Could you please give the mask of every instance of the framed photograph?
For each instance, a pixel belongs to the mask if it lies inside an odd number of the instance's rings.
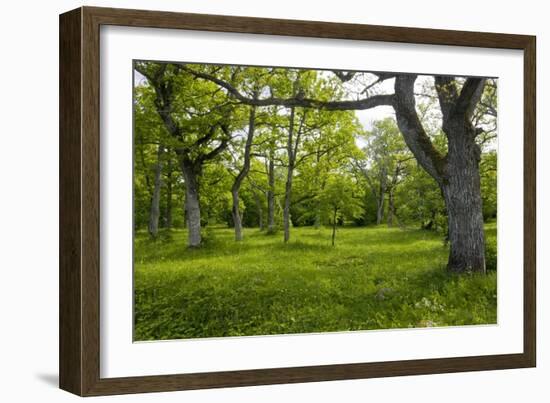
[[[536,188],[535,157],[535,37],[520,35],[84,7],[60,15],[60,388],[84,396],[534,367],[536,362],[535,287]]]

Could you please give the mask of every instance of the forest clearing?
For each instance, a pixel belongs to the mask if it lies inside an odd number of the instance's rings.
[[[317,229],[310,227],[296,229],[294,241],[286,244],[255,229],[245,229],[246,241],[235,246],[231,228],[216,227],[208,232],[208,240],[203,248],[192,250],[179,248],[185,237],[185,231],[175,231],[159,241],[151,241],[145,232],[136,236],[135,283],[135,340],[161,340],[186,338],[258,335],[442,326],[496,324],[496,272],[491,268],[488,275],[472,274],[464,276],[445,272],[445,266],[448,249],[437,235],[426,230],[393,228],[371,226],[338,228],[339,241],[335,248],[331,247],[331,230],[327,228]],[[496,223],[486,224],[487,244],[495,254]]]

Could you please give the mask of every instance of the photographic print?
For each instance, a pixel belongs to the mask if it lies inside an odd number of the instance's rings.
[[[497,324],[497,77],[446,76],[422,72],[350,71],[271,66],[218,65],[168,61],[133,60],[133,109],[134,341],[145,341]]]
[[[536,36],[511,34],[90,7],[80,7],[60,15],[59,218],[59,388],[80,396],[91,396],[521,368],[536,367]]]

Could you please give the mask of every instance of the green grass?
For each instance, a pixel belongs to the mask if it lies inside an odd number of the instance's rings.
[[[335,247],[330,246],[330,229],[292,228],[290,242],[285,245],[280,234],[270,236],[253,229],[245,230],[245,240],[237,244],[233,239],[233,230],[224,228],[208,229],[206,246],[194,250],[186,249],[186,232],[174,231],[154,242],[144,233],[139,232],[135,239],[135,340],[158,340],[188,338],[320,332],[436,326],[486,324],[496,323],[496,271],[485,275],[450,275],[444,269],[448,252],[439,235],[426,231],[376,227],[363,228],[342,228],[338,230]],[[495,245],[496,223],[491,223],[486,228],[488,244]]]

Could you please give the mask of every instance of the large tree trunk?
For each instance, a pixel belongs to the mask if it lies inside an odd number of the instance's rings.
[[[479,78],[468,78],[463,85],[459,94],[453,78],[440,76],[436,76],[436,88],[442,113],[443,123],[442,127],[448,140],[448,152],[446,156],[441,155],[431,142],[422,125],[415,109],[414,86],[416,75],[401,75],[396,78],[395,85],[396,98],[394,105],[398,125],[405,141],[418,162],[438,183],[443,194],[448,216],[448,227],[450,251],[447,269],[452,272],[485,272],[485,255],[483,220],[479,172],[480,150],[475,141],[476,131],[471,122],[471,115],[478,101],[484,86],[484,80]]]
[[[443,183],[442,188],[448,216],[448,232],[450,251],[447,268],[453,272],[485,272],[485,245],[479,170],[480,150],[476,143],[472,140],[474,135],[472,129],[459,124],[452,124],[447,129],[449,133],[449,149],[446,179]]]
[[[275,231],[275,171],[274,158],[272,154],[269,159],[268,166],[268,186],[267,197],[268,219],[268,233],[273,234]]]
[[[185,203],[185,207],[187,220],[188,236],[188,247],[198,247],[201,243],[201,217],[199,195],[199,180],[201,173],[201,164],[193,163],[182,157],[180,157],[180,164],[185,183],[186,192]]]
[[[232,204],[232,216],[234,224],[235,236],[235,241],[240,241],[243,239],[242,230],[242,217],[239,208],[239,192],[242,182],[248,173],[250,168],[250,156],[255,127],[255,107],[250,107],[248,132],[244,150],[244,154],[243,158],[244,160],[242,168],[236,177],[231,189],[233,206]]]
[[[161,175],[162,173],[162,162],[163,146],[159,144],[157,154],[157,162],[154,169],[154,175],[153,194],[152,192],[150,211],[148,227],[149,234],[155,239],[158,235],[159,224],[160,210],[160,197],[162,181]]]

